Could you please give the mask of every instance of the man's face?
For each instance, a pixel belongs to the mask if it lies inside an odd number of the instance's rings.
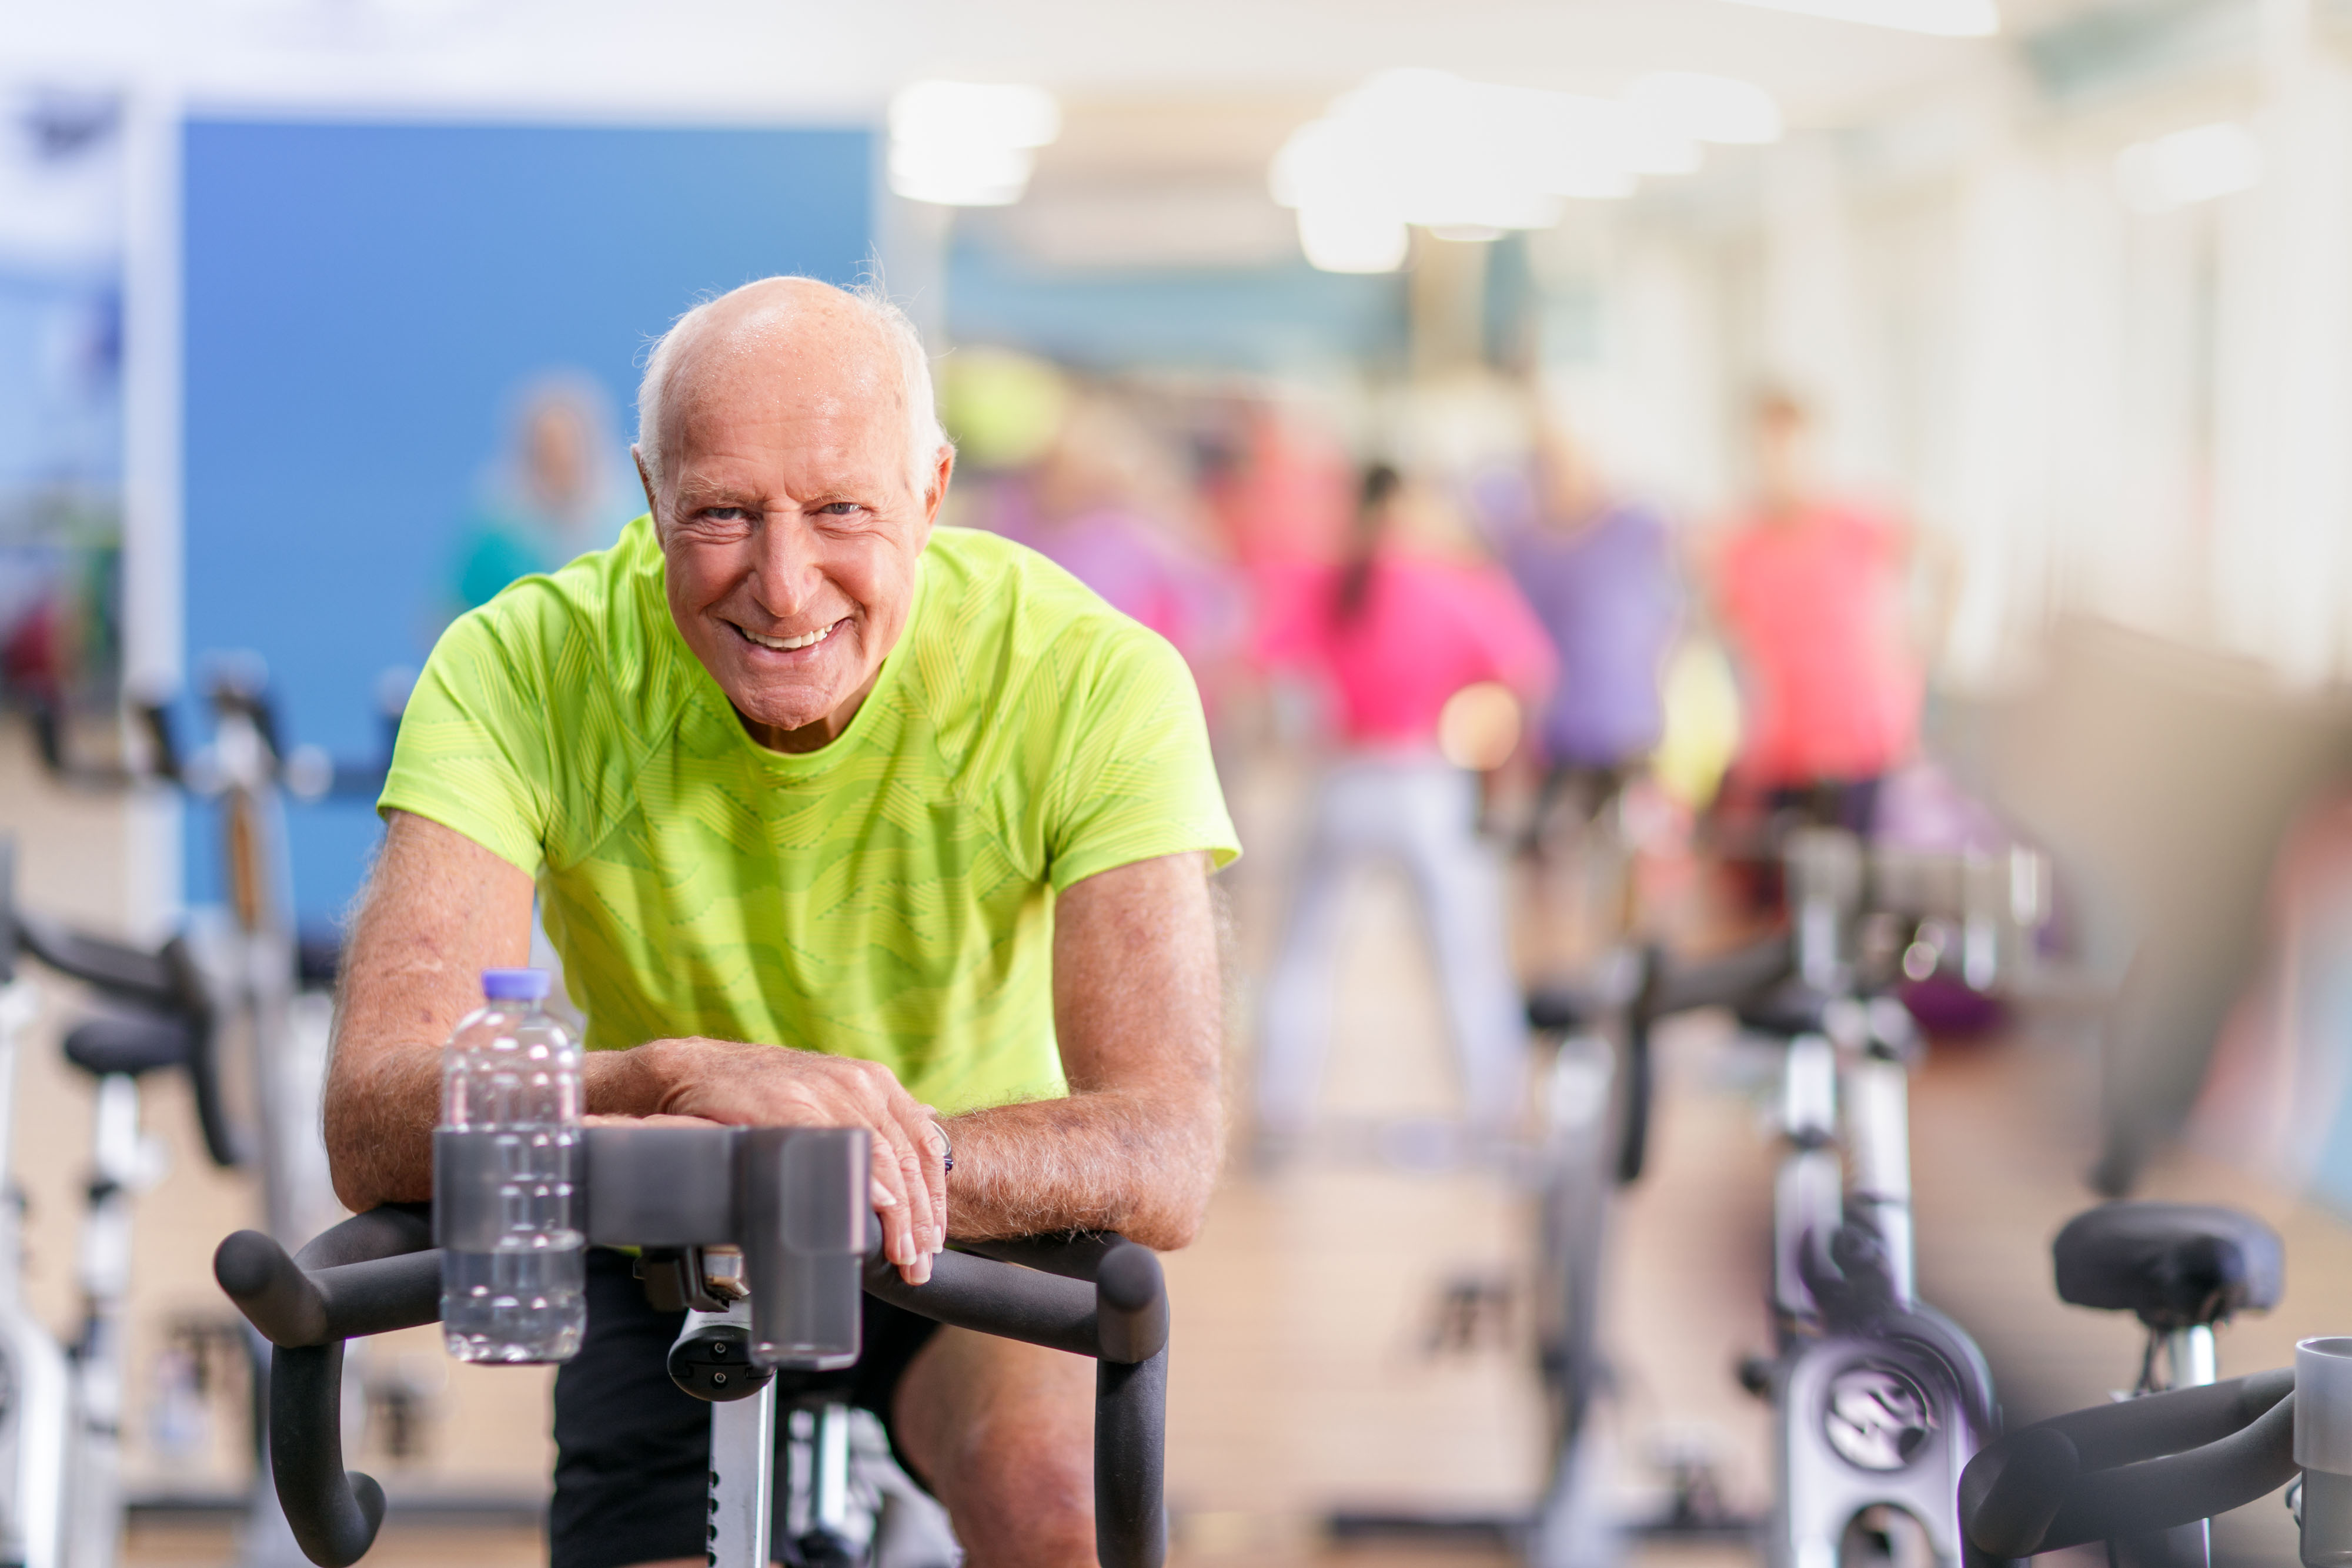
[[[919,557],[943,495],[951,458],[942,451],[928,497],[909,481],[906,419],[890,350],[873,331],[845,331],[838,325],[766,335],[754,351],[712,350],[675,378],[666,413],[661,483],[646,486],[665,556],[667,601],[679,631],[762,745],[784,751],[814,750],[841,733],[873,685],[908,622]]]

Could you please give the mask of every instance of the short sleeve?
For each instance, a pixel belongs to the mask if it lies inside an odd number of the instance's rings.
[[[1047,874],[1055,891],[1119,865],[1188,852],[1207,852],[1220,869],[1242,852],[1216,775],[1197,687],[1181,656],[1165,640],[1132,622],[1122,622],[1106,636],[1106,646],[1072,697],[1056,753],[1046,821]]]
[[[409,811],[451,828],[535,876],[544,861],[554,801],[544,660],[533,657],[527,639],[518,638],[511,611],[521,596],[509,594],[457,620],[438,640],[406,706],[378,811]]]

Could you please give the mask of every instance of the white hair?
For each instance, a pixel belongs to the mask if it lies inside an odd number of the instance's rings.
[[[637,448],[656,487],[661,483],[663,406],[683,343],[707,315],[744,290],[782,281],[812,283],[852,300],[884,334],[897,352],[908,422],[909,487],[928,500],[932,494],[940,453],[952,448],[938,416],[929,357],[914,322],[874,283],[861,283],[846,288],[796,275],[780,275],[757,280],[705,301],[680,316],[649,348],[637,396]]]

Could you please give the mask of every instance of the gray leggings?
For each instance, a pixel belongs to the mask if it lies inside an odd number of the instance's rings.
[[[1433,757],[1352,758],[1335,767],[1318,787],[1288,924],[1264,998],[1258,1039],[1257,1115],[1262,1131],[1295,1135],[1310,1123],[1329,1037],[1342,916],[1352,873],[1364,862],[1383,858],[1402,864],[1411,880],[1442,988],[1444,1010],[1460,1063],[1465,1114],[1475,1128],[1499,1129],[1515,1109],[1524,1071],[1523,1004],[1509,963],[1500,870],[1495,852],[1475,833],[1476,778]]]

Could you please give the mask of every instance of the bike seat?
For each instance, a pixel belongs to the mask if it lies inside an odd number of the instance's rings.
[[[1547,986],[1531,990],[1526,998],[1525,1009],[1528,1028],[1540,1032],[1575,1033],[1590,1027],[1599,1012],[1589,997],[1567,986]]]
[[[185,1066],[198,1045],[194,1027],[184,1020],[161,1016],[119,1016],[94,1019],[77,1026],[65,1036],[63,1055],[71,1064],[94,1077],[126,1075],[136,1077],[151,1071]]]
[[[1735,1013],[1741,1027],[1756,1033],[1783,1039],[1822,1032],[1826,1009],[1832,998],[1798,978],[1792,977],[1737,1006]]]
[[[2275,1305],[2283,1291],[2283,1246],[2275,1230],[2251,1216],[2216,1206],[2120,1200],[2088,1210],[2068,1222],[2053,1242],[2057,1293],[2069,1303],[2101,1309],[2132,1311],[2150,1327],[2166,1330],[2214,1324],[2242,1310],[2264,1311]]]

